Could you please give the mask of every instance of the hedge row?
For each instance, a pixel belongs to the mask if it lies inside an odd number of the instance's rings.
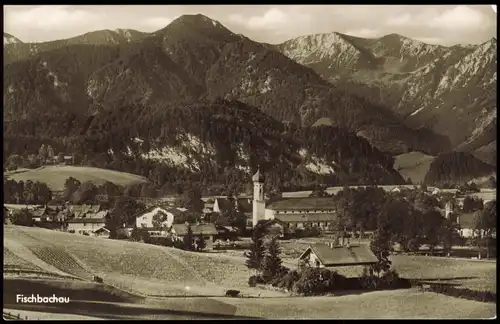
[[[453,297],[483,302],[496,303],[496,294],[488,291],[478,291],[465,288],[460,288],[452,286],[436,284],[431,284],[429,290],[433,292],[442,294]]]

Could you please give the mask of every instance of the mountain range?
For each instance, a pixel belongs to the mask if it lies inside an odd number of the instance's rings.
[[[496,137],[497,39],[493,38],[483,44],[462,46],[458,45],[449,47],[427,44],[395,34],[388,35],[377,39],[366,39],[338,33],[332,33],[297,37],[277,46],[281,52],[298,62],[313,69],[324,78],[336,85],[347,89],[376,103],[386,106],[403,118],[407,125],[428,128],[449,138],[453,148],[457,150],[477,153],[491,163],[496,160]]]
[[[176,126],[161,111],[172,111],[182,107],[188,111],[224,109],[219,118],[234,120],[231,116],[244,107],[253,113],[239,116],[238,128],[261,127],[247,118],[272,118],[283,131],[273,137],[304,144],[304,133],[312,132],[327,141],[337,138],[327,149],[316,148],[318,154],[306,154],[304,145],[293,146],[300,159],[289,159],[293,167],[309,165],[312,174],[325,174],[325,168],[333,173],[367,170],[370,161],[382,168],[392,181],[401,182],[401,177],[394,175],[390,156],[416,150],[435,155],[455,149],[481,152],[488,160],[492,146],[491,134],[496,135],[496,128],[492,127],[491,99],[485,91],[475,95],[485,113],[463,112],[465,108],[448,109],[449,100],[464,82],[460,78],[438,98],[447,104],[438,110],[454,115],[429,117],[432,99],[421,101],[428,106],[415,108],[419,86],[409,87],[410,80],[423,85],[417,74],[433,66],[441,72],[442,64],[412,49],[397,59],[398,41],[401,54],[411,40],[392,34],[377,40],[365,40],[337,33],[299,38],[277,45],[257,43],[242,35],[235,34],[218,22],[202,15],[186,15],[175,20],[164,28],[153,33],[142,33],[134,30],[96,31],[69,39],[42,43],[24,43],[4,33],[4,136],[61,139],[84,137],[98,124],[102,134],[94,133],[101,154],[110,150],[102,140],[112,134],[123,140],[115,148],[127,152],[134,146],[137,151],[131,154],[150,156],[131,139],[139,138],[148,148],[160,151],[184,144],[178,138],[162,143],[167,128]],[[440,128],[428,121],[439,119],[441,124],[456,117],[456,123],[465,123],[472,134],[467,141],[444,127]],[[149,123],[165,123],[157,135],[133,126],[133,120],[140,120],[144,116],[158,116]],[[475,62],[483,62],[481,48],[488,54],[490,47],[460,47],[466,57]],[[129,120],[125,124],[134,127],[125,136],[123,128],[110,132],[109,124],[127,114]],[[334,152],[341,144],[339,134],[345,134],[349,139],[348,150]],[[218,147],[218,151],[227,151],[241,144],[237,140]],[[199,115],[198,126],[213,122],[213,117]],[[235,162],[226,153],[217,167]],[[481,71],[494,66],[496,71],[496,42],[495,57]],[[366,157],[354,158],[356,153],[376,152]],[[475,80],[486,80],[485,76],[475,70]],[[278,155],[268,161],[283,160],[283,155]],[[254,168],[260,161],[254,161],[245,167]],[[304,128],[304,132],[286,130]],[[202,132],[193,141],[199,143]],[[267,142],[267,150],[272,150],[271,142]],[[429,72],[421,78],[431,78]],[[247,147],[249,155],[256,154]],[[370,178],[365,174],[361,182]],[[191,126],[189,134],[196,133]],[[146,129],[155,127],[142,124]]]

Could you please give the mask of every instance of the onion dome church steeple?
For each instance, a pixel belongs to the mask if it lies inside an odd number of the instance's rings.
[[[260,167],[259,167],[256,173],[253,175],[252,180],[254,182],[258,182],[263,183],[264,181],[264,177],[260,171]]]

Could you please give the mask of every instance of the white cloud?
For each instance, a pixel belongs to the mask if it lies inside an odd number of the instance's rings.
[[[310,21],[310,16],[299,12],[293,7],[286,11],[275,8],[271,8],[261,15],[257,15],[246,17],[240,14],[233,14],[229,16],[229,20],[234,23],[241,25],[252,30],[276,30],[285,28],[289,28],[293,29],[298,24],[303,24]],[[285,32],[282,29],[281,32]]]
[[[345,34],[353,36],[355,36],[363,38],[374,38],[379,37],[382,35],[381,34],[378,30],[372,29],[360,29],[358,30],[354,30],[345,32]]]
[[[403,26],[408,24],[411,23],[412,17],[410,14],[402,14],[404,15],[394,17],[388,19],[386,24],[389,26]]]
[[[161,29],[165,27],[173,21],[173,19],[166,17],[152,17],[143,21],[142,24],[143,25],[148,28],[152,28],[155,31],[159,29]]]
[[[438,45],[442,43],[443,41],[444,40],[438,37],[414,37],[414,39],[422,42],[427,44],[431,44]]]
[[[104,15],[98,12],[94,12],[78,9],[72,9],[71,6],[63,5],[56,6],[38,6],[25,10],[15,10],[7,12],[4,23],[7,28],[20,28],[36,30],[49,31],[79,27],[91,25],[102,19]]]
[[[412,15],[408,13],[390,18],[386,22],[387,26],[396,27],[425,27],[446,32],[452,31],[455,32],[475,32],[485,30],[489,28],[490,20],[483,13],[465,5],[459,5],[448,9],[442,10],[442,7],[435,10],[431,7],[419,11]]]
[[[456,31],[457,30],[470,31],[483,30],[488,27],[487,22],[488,21],[481,12],[479,12],[465,5],[461,5],[445,11],[429,20],[427,22],[430,27]]]

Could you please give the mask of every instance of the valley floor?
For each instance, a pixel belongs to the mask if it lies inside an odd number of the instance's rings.
[[[496,305],[460,299],[414,289],[374,292],[331,297],[291,297],[284,293],[249,287],[247,283],[249,273],[244,264],[243,250],[235,251],[233,255],[221,255],[217,253],[194,253],[152,245],[82,236],[43,229],[12,226],[4,226],[4,270],[8,270],[4,275],[4,309],[37,313],[22,315],[45,319],[51,313],[58,318],[64,314],[119,319],[172,319],[256,317],[263,318],[488,318],[495,315]],[[393,256],[394,267],[404,277],[420,279],[455,281],[463,286],[496,290],[496,263],[415,256]],[[46,305],[18,304],[15,300],[15,294],[38,294],[45,296],[55,294],[62,297],[70,297],[70,304],[60,305],[54,304]],[[240,289],[244,298],[224,298],[225,289]],[[25,278],[27,272],[52,273],[53,277]],[[295,244],[282,244],[285,255],[291,251],[303,249]],[[104,278],[104,285],[91,282],[92,275],[98,275]],[[294,257],[287,257],[284,264],[293,266]]]

